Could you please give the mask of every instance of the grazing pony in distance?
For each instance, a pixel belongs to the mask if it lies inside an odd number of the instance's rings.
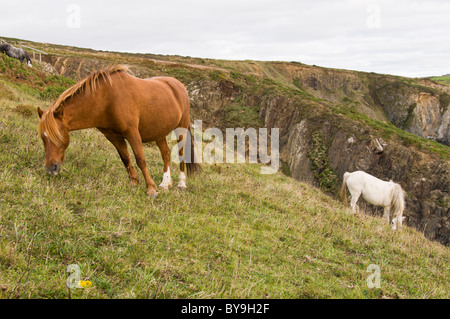
[[[7,43],[2,43],[4,44],[0,44],[0,53],[4,53],[10,57],[20,60],[22,63],[25,59],[26,61],[28,66],[31,67],[32,66],[32,62],[27,52],[22,48],[17,48]]]
[[[143,143],[155,141],[160,150],[164,163],[164,169],[163,180],[159,187],[167,189],[173,185],[170,173],[170,151],[165,137],[174,130],[179,128],[183,131],[178,137],[178,141],[180,160],[179,188],[186,189],[186,177],[184,170],[186,164],[188,176],[195,172],[198,164],[194,163],[194,153],[193,140],[190,133],[190,120],[188,95],[184,85],[174,78],[168,77],[158,77],[146,79],[137,78],[130,74],[128,67],[121,65],[94,72],[62,93],[56,101],[45,112],[38,108],[38,114],[40,119],[39,128],[39,134],[44,143],[45,153],[45,167],[48,172],[55,175],[59,172],[64,158],[65,151],[69,144],[69,131],[91,128],[95,127],[115,146],[133,184],[138,184],[138,175],[132,164],[126,141],[130,144],[138,166],[144,175],[148,195],[157,196],[156,186],[148,172],[143,150]]]
[[[394,230],[395,230],[401,227],[403,222],[406,217],[402,217],[405,205],[404,196],[405,198],[405,193],[399,184],[395,183],[392,181],[386,182],[362,171],[356,171],[351,173],[345,172],[343,178],[343,182],[340,193],[342,200],[347,203],[346,189],[348,188],[351,195],[351,201],[350,205],[354,214],[359,209],[356,204],[361,195],[369,203],[376,206],[383,206],[384,210],[383,218],[387,219]]]

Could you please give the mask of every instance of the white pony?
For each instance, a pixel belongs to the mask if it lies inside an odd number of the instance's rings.
[[[405,198],[405,193],[399,184],[395,183],[391,180],[389,182],[383,181],[373,176],[362,171],[357,171],[350,173],[346,172],[343,176],[343,184],[340,193],[342,200],[347,203],[346,191],[348,186],[351,197],[351,201],[350,205],[354,214],[359,209],[356,204],[360,196],[360,195],[369,203],[376,206],[383,206],[384,210],[383,218],[388,220],[393,230],[401,228],[402,224],[406,217],[402,217],[405,205],[404,196]],[[392,210],[393,214],[390,214]]]

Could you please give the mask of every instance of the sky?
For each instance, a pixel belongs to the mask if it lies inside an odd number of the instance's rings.
[[[450,74],[450,0],[415,1],[411,0],[312,0],[279,0],[275,1],[259,0],[201,0],[189,1],[175,0],[153,1],[122,0],[94,1],[77,0],[41,1],[22,0],[18,1],[1,1],[0,36],[17,38],[39,42],[68,45],[99,50],[139,53],[148,53],[232,60],[291,61],[326,67],[416,77]]]

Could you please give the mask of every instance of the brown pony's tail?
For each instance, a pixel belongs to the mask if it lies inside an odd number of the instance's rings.
[[[340,194],[340,196],[344,204],[346,205],[348,204],[347,199],[347,180],[351,173],[345,172],[343,176],[343,183],[341,187]]]
[[[188,128],[189,133],[188,135],[190,139],[191,149],[191,153],[190,151],[191,156],[190,161],[185,162],[186,166],[187,175],[188,177],[192,176],[201,171],[201,168],[199,164],[195,162],[195,154],[194,139],[191,133],[191,125],[189,125],[189,130]]]

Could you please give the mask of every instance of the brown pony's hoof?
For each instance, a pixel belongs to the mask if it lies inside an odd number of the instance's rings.
[[[157,191],[153,190],[154,191],[147,191],[147,195],[150,197],[155,198],[157,197],[159,193]]]
[[[131,184],[135,186],[139,184],[139,180],[136,178],[130,178],[130,180]]]

